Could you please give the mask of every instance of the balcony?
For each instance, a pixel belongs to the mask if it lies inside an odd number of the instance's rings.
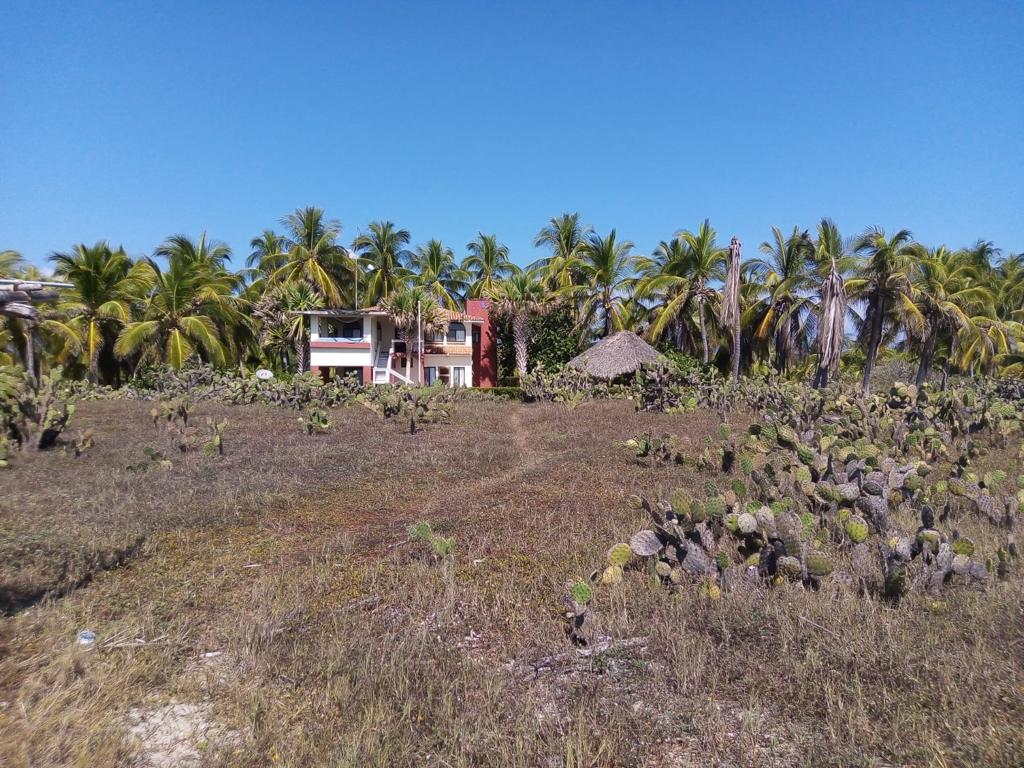
[[[424,346],[424,354],[430,355],[472,356],[472,346],[467,344],[447,344],[435,342],[426,342]]]

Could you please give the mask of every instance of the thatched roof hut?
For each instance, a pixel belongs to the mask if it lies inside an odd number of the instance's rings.
[[[567,366],[581,370],[596,378],[611,379],[634,372],[645,364],[656,363],[661,357],[659,352],[634,333],[627,331],[620,331],[601,340],[569,362]]]

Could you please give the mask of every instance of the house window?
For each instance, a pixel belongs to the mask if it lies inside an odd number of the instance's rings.
[[[424,368],[424,382],[426,386],[432,386],[437,379],[437,368],[434,366],[428,366]]]
[[[450,382],[450,368],[443,366],[439,366],[437,370],[438,370],[438,379],[442,386],[449,386]]]
[[[451,343],[465,343],[466,339],[466,329],[464,323],[450,323],[448,327],[447,336],[447,341]]]
[[[426,334],[425,339],[427,342],[438,343],[444,343],[445,337],[443,331],[435,330],[437,331],[431,331]]]
[[[465,387],[465,367],[454,367],[452,370],[452,387]]]
[[[353,340],[358,340],[363,338],[363,325],[361,320],[349,321],[343,321],[336,319],[320,318],[319,336],[323,338],[339,338]]]

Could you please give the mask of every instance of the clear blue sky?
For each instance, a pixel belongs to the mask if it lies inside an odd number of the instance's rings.
[[[644,253],[679,228],[692,228],[709,216],[724,242],[738,233],[749,257],[774,225],[812,227],[828,214],[849,234],[871,225],[910,228],[922,242],[958,246],[983,237],[1014,253],[1024,246],[1024,2],[626,2],[276,3],[4,2],[0,11],[0,247],[17,249],[35,262],[78,241],[110,240],[134,254],[149,253],[168,234],[207,231],[245,257],[250,238],[294,208],[315,203],[343,222],[346,244],[372,219],[388,218],[411,231],[414,244],[439,236],[460,255],[477,230],[495,231],[521,264],[535,259],[531,238],[550,216],[574,210],[602,231],[615,227]]]

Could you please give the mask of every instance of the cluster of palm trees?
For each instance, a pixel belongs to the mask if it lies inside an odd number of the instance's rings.
[[[172,235],[149,256],[136,259],[104,242],[77,245],[69,252],[51,254],[52,275],[46,275],[11,250],[0,253],[0,276],[62,280],[71,284],[54,306],[45,306],[30,332],[43,342],[47,363],[60,363],[94,381],[117,382],[146,363],[165,363],[178,368],[198,359],[216,365],[267,365],[282,370],[306,370],[308,335],[300,311],[332,306],[386,306],[397,318],[414,315],[419,304],[427,326],[440,321],[440,308],[457,309],[467,297],[497,296],[505,280],[520,271],[509,259],[508,249],[495,236],[482,233],[467,246],[467,256],[458,263],[452,249],[436,239],[410,250],[410,233],[388,221],[374,222],[346,248],[341,242],[341,224],[314,206],[296,210],[282,219],[283,235],[269,229],[252,239],[244,270],[230,269],[231,249],[202,235],[196,240],[183,235]],[[0,363],[25,359],[26,322],[0,318]]]
[[[846,239],[832,220],[822,219],[815,233],[795,227],[787,234],[775,227],[770,238],[760,244],[757,256],[740,263],[732,284],[737,295],[729,302],[729,247],[721,245],[709,220],[660,242],[651,255],[635,254],[633,243],[619,239],[614,229],[605,237],[582,225],[576,213],[552,219],[536,236],[535,244],[551,251],[527,271],[543,286],[547,299],[568,301],[580,323],[603,336],[617,330],[637,330],[652,341],[726,368],[728,357],[745,370],[802,376],[823,387],[836,373],[844,350],[863,357],[862,389],[868,390],[872,369],[881,350],[896,347],[919,359],[917,383],[923,383],[936,361],[942,361],[944,378],[951,372],[1024,374],[1024,254],[1002,258],[991,242],[982,241],[964,249],[926,248],[905,229],[889,235],[877,227]],[[847,329],[854,338],[846,344]]]
[[[525,269],[516,265],[497,236],[480,233],[460,261],[451,247],[434,238],[412,249],[410,233],[388,221],[373,222],[344,247],[341,224],[310,206],[283,217],[283,234],[268,229],[253,239],[244,270],[232,271],[228,247],[205,237],[170,236],[151,256],[135,259],[103,242],[51,255],[54,277],[72,284],[56,305],[45,309],[35,329],[51,361],[63,363],[94,381],[117,381],[143,364],[163,362],[178,367],[198,358],[216,365],[261,365],[301,371],[306,367],[307,332],[298,311],[334,306],[383,306],[398,319],[412,317],[417,306],[429,327],[444,308],[457,310],[467,298],[487,297],[508,319],[518,374],[525,375],[532,318],[556,307],[566,308],[584,340],[633,329],[660,346],[727,369],[730,357],[737,371],[803,376],[822,387],[837,373],[841,359],[862,366],[865,392],[880,351],[896,347],[919,359],[918,384],[940,363],[944,372],[1024,374],[1024,255],[1002,257],[989,241],[959,250],[924,247],[906,229],[890,234],[875,228],[845,239],[833,221],[823,218],[815,231],[774,229],[755,257],[739,262],[739,243],[723,247],[709,220],[660,242],[650,255],[640,254],[613,229],[604,236],[584,224],[576,213],[553,217],[538,233],[533,244],[547,253]],[[27,330],[11,319],[0,327],[0,349],[12,361]],[[0,274],[42,277],[11,251],[0,253]]]

